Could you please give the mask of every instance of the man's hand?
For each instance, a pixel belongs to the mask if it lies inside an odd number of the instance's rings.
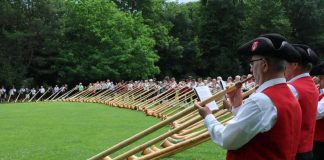
[[[228,102],[230,101],[224,100],[223,101],[223,108],[226,109],[231,110],[232,107],[230,103]]]
[[[235,87],[237,87],[234,91],[230,92],[227,94],[231,105],[235,108],[236,107],[241,106],[241,105],[243,102],[243,98],[241,88],[242,85],[241,84],[237,84],[237,86]]]
[[[195,101],[195,106],[198,110],[200,115],[201,115],[204,119],[207,115],[212,114],[212,112],[209,108],[205,106],[201,106],[199,102]]]

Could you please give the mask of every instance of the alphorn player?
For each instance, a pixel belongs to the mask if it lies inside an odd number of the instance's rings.
[[[195,104],[199,111],[200,115],[204,118],[205,126],[207,127],[213,142],[228,150],[226,159],[229,160],[287,160],[294,160],[297,150],[298,144],[298,140],[300,136],[301,124],[301,109],[297,100],[288,87],[284,76],[284,72],[288,61],[300,58],[294,47],[286,41],[282,41],[280,46],[276,46],[270,39],[263,37],[259,37],[242,45],[238,50],[239,54],[250,55],[250,69],[255,79],[255,83],[259,85],[259,87],[254,94],[253,94],[243,102],[242,95],[240,87],[228,94],[228,98],[232,107],[232,111],[235,117],[231,120],[225,126],[215,119],[208,107],[202,107],[197,101]]]
[[[318,105],[316,117],[316,122],[315,133],[313,149],[314,157],[315,160],[323,160],[324,158],[324,97],[324,93],[319,94]],[[324,88],[324,63],[321,63],[321,64],[313,68],[310,73],[312,75],[318,75],[320,81],[319,82],[319,90]]]
[[[316,120],[317,104],[319,95],[315,84],[312,78],[309,73],[313,66],[317,64],[318,58],[314,51],[311,50],[308,46],[304,45],[297,44],[293,44],[293,45],[299,53],[302,59],[298,62],[289,63],[286,70],[285,75],[289,86],[291,90],[297,99],[301,107],[302,111],[302,124],[301,135],[299,141],[299,145],[296,157],[296,160],[313,160],[313,145],[315,128]]]

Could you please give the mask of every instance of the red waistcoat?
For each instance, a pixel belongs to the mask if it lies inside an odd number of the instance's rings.
[[[324,118],[317,120],[316,122],[315,135],[314,140],[317,141],[324,142]],[[319,102],[324,96],[324,94],[321,94],[319,98]]]
[[[301,110],[299,105],[296,99],[291,92],[286,83],[275,85],[264,90],[263,93],[267,95],[271,100],[274,104],[277,110],[277,119],[272,129],[267,132],[258,134],[246,144],[237,150],[229,150],[227,153],[227,160],[281,160],[294,160],[297,151],[298,143],[295,139],[299,139],[301,127]]]
[[[290,84],[294,86],[297,91],[299,96],[299,100],[298,100],[302,110],[302,128],[301,133],[298,150],[298,153],[303,153],[312,151],[313,147],[314,134],[315,130],[316,121],[316,117],[318,101],[319,94],[314,82],[310,76],[306,76],[308,77],[303,77],[296,80],[290,83]]]

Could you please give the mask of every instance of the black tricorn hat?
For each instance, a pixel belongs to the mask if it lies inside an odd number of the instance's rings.
[[[322,62],[322,63],[312,68],[311,72],[310,70],[310,75],[314,75],[312,76],[319,75],[324,75],[324,62]]]
[[[284,41],[288,42],[287,38],[286,38],[283,36],[277,33],[267,33],[269,34],[265,34],[258,36],[261,37],[265,37],[271,40],[275,48],[280,48],[281,45],[283,41]]]
[[[300,60],[300,56],[298,52],[291,44],[287,42],[285,38],[279,34],[265,34],[246,43],[241,46],[238,50],[238,54],[240,54],[245,55],[243,54],[252,55],[259,55],[276,57],[284,59],[288,61],[289,62],[299,62]]]
[[[303,64],[312,63],[313,65],[317,65],[319,61],[319,59],[317,55],[309,46],[302,44],[293,44],[293,45],[299,53],[301,57],[300,63]]]

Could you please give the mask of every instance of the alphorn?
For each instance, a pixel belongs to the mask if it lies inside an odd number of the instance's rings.
[[[166,103],[163,101],[167,100],[168,97],[172,96],[174,96],[172,95],[176,93],[176,90],[172,89],[170,89],[157,96],[147,100],[142,103],[138,104],[137,106],[139,110],[144,110],[144,112],[147,112],[148,109],[152,109],[156,107],[159,103]]]
[[[102,91],[93,97],[89,98],[88,101],[89,102],[98,102],[98,99],[110,91],[111,90],[105,89],[102,90]]]
[[[77,99],[78,98],[89,93],[90,91],[91,93],[92,87],[88,87],[83,90],[78,92],[71,96],[66,100],[71,101],[76,101]]]
[[[54,101],[62,99],[62,100],[66,98],[65,97],[69,96],[69,94],[70,94],[78,88],[74,87],[68,91],[60,96],[58,98],[54,99]]]
[[[175,105],[173,104],[176,103],[180,100],[178,99],[181,98],[187,94],[180,95],[179,97],[179,91],[177,91],[174,96],[170,99],[168,99],[170,100],[164,103],[162,103],[158,106],[156,106],[151,110],[154,112],[159,112],[165,108],[169,106]]]
[[[185,123],[181,126],[179,126],[179,127],[169,131],[143,144],[123,154],[118,156],[115,158],[113,159],[118,160],[123,159],[145,149],[150,146],[151,146],[160,141],[168,137],[169,137],[174,134],[191,125],[197,122],[203,119],[199,116],[197,116],[193,118]],[[214,113],[217,112],[216,114],[220,115],[228,111],[223,109],[218,111],[214,111]]]
[[[85,98],[94,93],[94,87],[92,86],[90,87],[88,87],[86,91],[81,94],[78,95],[71,100],[73,101],[77,101],[82,102],[84,98]]]
[[[157,159],[172,155],[184,150],[202,143],[207,141],[210,138],[206,128],[202,130],[196,132],[186,137],[181,140],[175,140],[176,143],[173,143],[167,140],[171,138],[170,137],[161,145],[167,148],[160,149],[155,152],[151,154],[145,155],[141,157],[139,157],[131,156],[135,159]],[[143,145],[141,146],[136,148],[126,153],[115,158],[114,159],[120,159],[127,158],[125,157],[132,155],[129,153],[136,154],[140,147],[141,150],[144,145]],[[221,110],[214,115],[217,119],[228,116],[229,114],[230,113],[226,111],[225,112]],[[256,88],[253,88],[247,92],[244,92],[243,97],[245,97],[251,94],[255,91]],[[180,125],[181,130],[185,126],[189,126],[186,124],[195,124],[193,123],[198,122],[200,121],[195,121],[189,120],[192,121],[181,126]],[[229,117],[219,121],[224,122],[226,122],[231,119],[233,117]],[[196,118],[203,119],[199,116],[197,116],[192,119],[198,119]],[[145,146],[149,146],[153,144],[153,143],[145,143],[148,145],[145,145]],[[153,142],[155,143],[158,142],[159,138],[157,138],[156,137],[156,141]],[[192,142],[193,139],[197,139],[194,141],[198,143],[196,143]],[[180,129],[178,128],[174,129],[174,130],[178,131]],[[205,135],[209,137],[202,136],[200,135]],[[165,138],[166,136],[162,137],[159,137],[161,138]],[[174,133],[176,132],[171,132]]]
[[[157,95],[153,97],[151,97],[152,96],[157,93],[158,93],[159,89],[153,89],[149,90],[143,93],[139,96],[138,96],[137,100],[138,101],[131,105],[132,110],[133,109],[139,109],[138,105],[139,106],[143,106],[141,105],[147,102],[145,101],[149,101],[149,100],[154,98],[154,97],[158,97],[160,95]]]
[[[179,96],[177,93],[173,98],[166,102],[161,104],[153,109],[154,110],[148,110],[146,111],[147,115],[152,115],[156,117],[161,117],[162,115],[160,113],[165,110],[171,108],[171,109],[173,108],[177,108],[178,102],[180,105],[179,99],[181,99],[188,95],[189,94],[194,93],[193,91],[189,91],[191,92],[184,93]]]
[[[102,96],[103,95],[104,95],[109,92],[111,91],[108,89],[99,89],[97,92],[92,95],[91,95],[85,99],[84,100],[84,101],[89,102],[93,102],[97,101],[97,98]]]
[[[188,104],[184,104],[184,106],[183,107],[179,107],[173,110],[172,110],[165,114],[164,115],[162,118],[164,119],[173,115],[177,112],[179,112],[179,110],[181,110],[187,107],[188,106],[190,106],[190,102]],[[193,102],[198,99],[196,98],[195,98],[191,100],[189,100]],[[191,98],[192,97],[188,98],[191,99]]]
[[[123,93],[121,93],[112,100],[110,101],[111,105],[117,107],[121,107],[119,104],[120,102],[126,100],[127,98],[134,90],[129,90],[126,88],[124,88],[122,92]]]
[[[116,85],[116,88],[112,90],[111,91],[107,96],[107,97],[103,99],[105,100],[103,100],[105,104],[109,104],[110,100],[111,101],[116,97],[114,96],[118,96],[118,95],[124,88],[122,86],[118,85],[117,87]]]
[[[21,93],[20,91],[17,97],[14,102],[15,103],[16,103]]]
[[[60,89],[57,94],[53,96],[50,100],[51,101],[53,101],[62,91],[62,89]],[[59,95],[59,97],[60,97],[60,96]]]
[[[181,94],[175,97],[175,99],[174,99],[167,104],[166,103],[165,107],[159,108],[161,109],[154,111],[158,113],[154,113],[160,115],[168,111],[169,110],[176,108],[181,108],[177,106],[182,104],[180,103],[183,102],[183,103],[187,100],[192,96],[194,96],[194,93],[191,89],[191,91],[184,93]]]
[[[50,89],[49,87],[48,90],[41,95],[36,101],[37,103],[45,94],[46,96],[46,94]]]
[[[7,102],[9,103],[11,98],[11,95],[9,91],[9,97]]]
[[[36,96],[39,92],[39,89],[35,94],[28,102],[31,102]]]
[[[197,145],[207,141],[210,139],[210,136],[206,128],[204,133],[203,133],[188,139],[188,140],[172,145],[166,148],[164,148],[158,151],[138,158],[137,160],[144,160],[153,159],[157,159],[165,157],[170,156],[179,152]],[[224,123],[229,120],[228,119],[224,119],[226,120],[221,121],[221,123]]]
[[[151,105],[152,106],[153,106],[157,104],[158,103],[172,94],[173,94],[174,90],[168,89],[170,90],[167,90],[161,93],[156,96],[150,98],[146,96],[144,100],[143,98],[143,101],[139,103],[135,104],[135,107],[141,110],[145,110],[146,108],[150,108]],[[150,105],[150,106],[147,106],[149,103]],[[146,105],[147,107],[145,107]]]
[[[82,99],[83,102],[90,102],[90,100],[94,98],[98,95],[99,95],[103,92],[105,91],[101,89],[97,89],[99,90],[94,91],[96,92],[92,91],[94,92],[90,94]]]
[[[78,96],[85,93],[88,89],[89,88],[82,90],[84,91],[79,91],[76,93],[67,98],[67,100],[71,100],[71,101]]]
[[[135,95],[138,95],[144,92],[144,93],[149,91],[146,91],[142,88],[137,88],[139,89],[134,89],[128,93],[128,99],[124,99],[124,100],[121,99],[115,102],[118,106],[125,108],[131,108],[130,105],[135,102],[136,98],[137,98],[139,97]]]
[[[139,133],[138,133],[131,137],[109,148],[90,158],[89,159],[91,160],[95,160],[104,158],[109,155],[131,144],[149,134],[167,125],[177,119],[194,111],[195,111],[195,109],[194,105],[191,105],[191,106],[176,114],[167,119],[156,124],[150,127]],[[219,93],[212,96],[201,102],[201,105],[205,105],[216,99],[220,99],[221,98],[226,94],[235,90],[237,85],[243,83],[248,80],[250,79],[248,78],[244,80],[244,81],[230,87],[225,90],[219,92]],[[174,129],[179,131],[185,128],[184,126],[183,128],[180,126]],[[140,149],[139,151],[146,148],[147,146],[143,148],[136,147]],[[169,136],[174,133],[171,133],[171,134],[164,137],[165,138]],[[138,152],[131,153],[133,154],[127,155],[129,156]],[[201,120],[200,116],[197,120]],[[149,146],[155,143],[157,142],[155,142],[149,145]],[[159,142],[162,139],[158,139]],[[190,125],[189,123],[188,126]],[[171,131],[167,132],[168,133]]]
[[[144,90],[144,88],[137,88],[134,90],[138,90],[136,92],[131,95],[129,99],[124,101],[120,102],[123,107],[131,109],[135,109],[135,107],[133,107],[133,103],[134,104],[139,101],[140,97],[141,99],[140,95],[143,95],[144,92],[144,94],[147,93],[151,93],[152,90]]]
[[[26,92],[25,97],[21,102],[23,102],[29,97],[31,93],[29,93],[31,92],[27,93]],[[28,95],[28,96],[27,97],[27,95]]]
[[[47,101],[55,95],[58,93],[56,92],[54,92],[54,88],[52,88],[52,94],[49,96],[44,100],[42,101]]]
[[[89,87],[88,92],[87,92],[84,94],[78,96],[78,100],[77,98],[76,101],[83,102],[84,100],[85,99],[90,96],[96,93],[96,89],[95,91],[96,88],[92,86],[93,87]]]

